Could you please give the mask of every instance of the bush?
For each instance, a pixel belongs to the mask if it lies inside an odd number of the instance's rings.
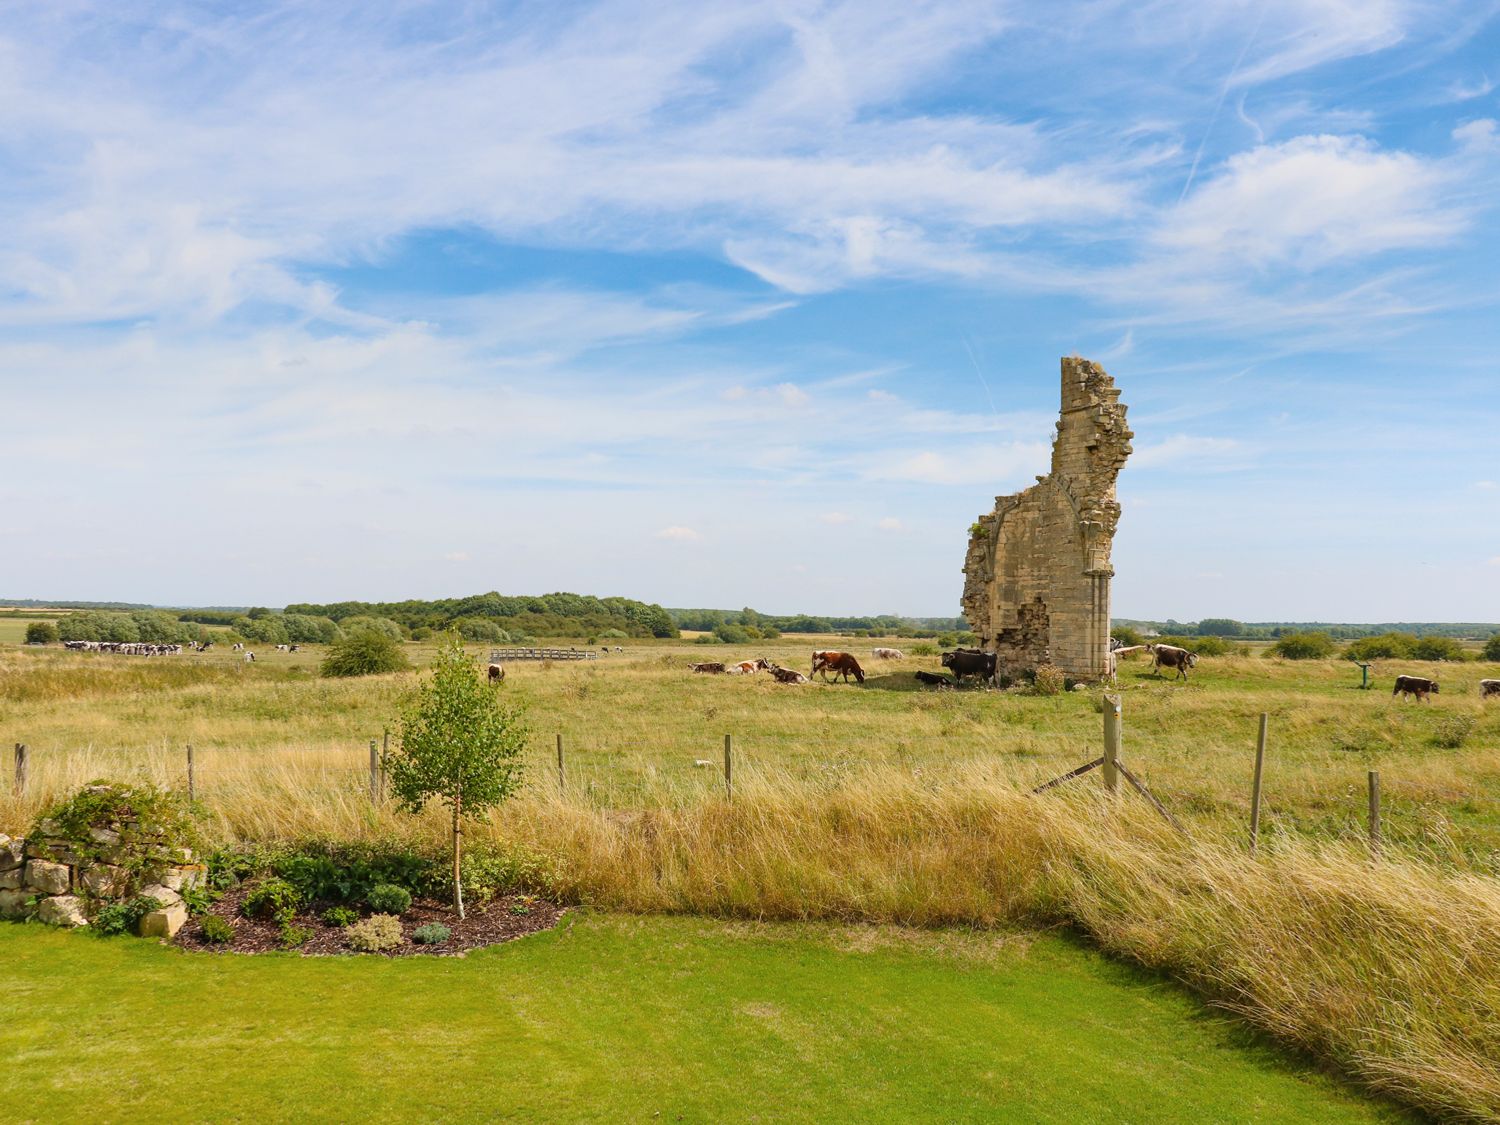
[[[321,919],[326,925],[337,928],[343,928],[357,923],[360,918],[359,912],[351,908],[342,906],[333,906],[323,912]]]
[[[374,887],[387,883],[414,890],[431,890],[442,886],[442,872],[437,860],[420,854],[404,844],[379,842],[351,843],[312,841],[298,846],[297,850],[263,859],[258,856],[249,857],[251,866],[259,859],[263,869],[268,869],[296,887],[305,901],[363,902]]]
[[[1413,647],[1411,655],[1413,659],[1427,661],[1444,661],[1461,662],[1468,659],[1468,655],[1460,642],[1451,637],[1429,636],[1420,638]]]
[[[354,615],[343,619],[338,623],[346,634],[365,631],[375,632],[385,636],[394,641],[401,641],[405,635],[400,624],[390,618],[367,615]]]
[[[367,628],[349,632],[344,639],[333,644],[321,666],[322,675],[326,677],[352,677],[409,670],[409,662],[399,646],[399,642],[382,633]]]
[[[487,901],[498,895],[518,891],[551,892],[556,875],[553,862],[545,855],[518,843],[471,850],[463,855],[461,873],[464,890],[480,901]]]
[[[55,623],[51,621],[33,621],[27,625],[25,635],[26,644],[50,644],[59,642],[58,628]]]
[[[1128,647],[1144,644],[1144,639],[1136,629],[1128,626],[1115,626],[1111,631],[1110,636],[1122,645]]]
[[[403,888],[392,884],[381,884],[372,888],[366,897],[367,904],[374,913],[401,916],[409,909],[412,899],[410,892]]]
[[[1321,659],[1331,656],[1335,650],[1335,643],[1328,634],[1319,632],[1285,634],[1269,650],[1275,655],[1289,660]]]
[[[1418,638],[1410,634],[1390,632],[1376,636],[1360,638],[1352,642],[1345,648],[1344,657],[1352,661],[1367,663],[1382,659],[1410,659]]]
[[[937,654],[938,648],[933,644],[926,642],[921,642],[910,646],[909,651],[915,656],[932,656]]]
[[[282,926],[279,938],[282,948],[296,948],[306,943],[313,936],[313,931],[307,927],[287,924]]]
[[[711,633],[705,633],[694,638],[694,643],[701,645],[719,645],[724,643],[719,637]]]
[[[138,896],[121,902],[109,903],[100,908],[92,923],[93,931],[102,937],[135,932],[141,921],[146,915],[159,908],[160,904],[155,899],[143,896]]]
[[[203,939],[211,944],[225,944],[232,941],[235,933],[234,928],[227,920],[217,915],[208,915],[201,921],[201,928]]]
[[[451,935],[450,928],[440,923],[427,923],[413,931],[413,940],[420,944],[439,944],[446,941]]]
[[[279,878],[270,878],[251,890],[242,904],[242,909],[247,917],[274,920],[283,925],[290,924],[303,901],[301,894],[291,883]]]
[[[1482,651],[1483,658],[1488,661],[1500,662],[1500,632],[1491,636],[1486,642]]]
[[[745,626],[726,624],[720,624],[713,629],[713,634],[722,642],[728,644],[745,644],[753,639],[750,632]]]
[[[351,948],[360,952],[380,952],[398,947],[402,941],[402,929],[398,918],[387,914],[375,914],[370,917],[348,927],[346,939]]]
[[[1066,689],[1066,678],[1062,670],[1051,664],[1045,664],[1039,666],[1035,669],[1032,688],[1036,695],[1047,696],[1056,696]]]

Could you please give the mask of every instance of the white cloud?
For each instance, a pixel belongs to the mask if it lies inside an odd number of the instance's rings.
[[[999,487],[1028,473],[1046,471],[1050,446],[1041,442],[1014,441],[1006,444],[970,445],[953,453],[939,453],[931,450],[909,453],[893,451],[873,460],[864,471],[865,479],[915,482],[938,485],[978,484],[985,483]]]
[[[701,540],[701,534],[695,530],[687,527],[674,525],[664,528],[656,533],[656,538],[676,542],[695,542]]]
[[[1500,483],[1492,480],[1480,480],[1473,483],[1473,487],[1478,490],[1488,491],[1500,489]]]
[[[904,525],[900,519],[893,517],[886,517],[879,520],[876,526],[881,530],[894,532],[904,530]]]
[[[1491,557],[1487,561],[1487,566],[1500,567],[1500,555]]]
[[[1443,200],[1444,169],[1409,153],[1383,151],[1361,137],[1305,136],[1277,145],[1263,146],[1229,158],[1221,173],[1207,181],[1165,220],[1156,237],[1162,248],[1232,268],[1283,266],[1315,268],[1340,258],[1359,257],[1399,248],[1430,248],[1451,238],[1465,227],[1466,215]]]
[[[1155,468],[1184,462],[1223,465],[1243,463],[1249,455],[1249,450],[1243,443],[1235,439],[1184,435],[1175,435],[1158,442],[1136,448],[1127,465],[1134,468]]]

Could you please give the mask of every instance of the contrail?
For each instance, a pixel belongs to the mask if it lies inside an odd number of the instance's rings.
[[[984,389],[993,415],[998,421],[998,414],[990,388],[983,374],[969,339],[965,334],[964,339],[965,346],[980,382]]]
[[[1265,14],[1266,4],[1261,4],[1256,22],[1240,51],[1228,75],[1224,81],[1209,122],[1201,138],[1186,180],[1175,206],[1180,205],[1188,192],[1195,178],[1208,139],[1216,122],[1228,91],[1247,53],[1257,36]]]

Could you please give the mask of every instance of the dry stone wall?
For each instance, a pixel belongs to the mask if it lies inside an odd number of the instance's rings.
[[[1020,493],[997,497],[994,510],[980,517],[972,530],[964,570],[963,612],[986,650],[996,652],[999,671],[1013,676],[1050,662],[1077,679],[1097,680],[1111,673],[1109,651],[1111,548],[1120,513],[1114,483],[1132,449],[1119,389],[1100,365],[1075,356],[1061,360],[1061,409],[1052,450],[1051,472]]]
[[[141,935],[171,937],[189,917],[181,892],[203,886],[207,868],[195,862],[191,849],[174,848],[139,831],[126,834],[118,824],[92,828],[91,835],[99,860],[81,858],[74,843],[44,819],[25,841],[0,834],[0,918],[21,919],[32,917],[49,924],[68,927],[84,925],[103,903],[139,896],[156,900],[158,907],[143,916],[140,926]]]

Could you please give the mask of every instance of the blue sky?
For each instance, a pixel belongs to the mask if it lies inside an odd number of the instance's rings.
[[[1104,363],[1130,403],[1137,452],[1122,473],[1115,613],[1136,618],[1500,620],[1500,4],[1371,0],[1115,3],[230,4],[0,3],[0,387],[9,423],[0,453],[0,595],[228,604],[564,590],[774,611],[956,613],[967,526],[1046,467],[1061,355],[1077,352]]]

